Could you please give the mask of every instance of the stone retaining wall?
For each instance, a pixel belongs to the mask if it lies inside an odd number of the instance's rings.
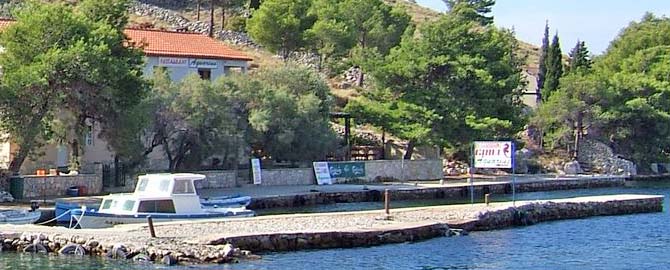
[[[434,160],[383,160],[367,161],[365,162],[366,174],[365,180],[371,182],[378,181],[381,179],[392,179],[404,181],[413,180],[437,180],[443,178],[442,165],[442,159],[436,159]]]
[[[290,251],[310,249],[337,248],[348,248],[386,244],[418,241],[447,235],[449,227],[445,224],[424,222],[413,225],[385,228],[376,230],[372,229],[366,230],[351,230],[320,232],[286,233],[282,234],[267,234],[238,236],[218,239],[207,243],[210,245],[216,245],[229,243],[237,247],[242,247],[246,250],[267,252],[272,251]]]
[[[80,174],[82,175],[68,176],[23,176],[23,190],[22,199],[32,199],[59,196],[66,196],[68,188],[75,186],[82,186],[86,188],[86,195],[101,194],[103,186],[101,174]]]
[[[480,213],[476,220],[462,220],[444,223],[402,224],[392,228],[385,227],[373,228],[362,230],[355,229],[332,231],[322,231],[291,233],[279,233],[235,236],[224,237],[210,241],[208,244],[215,244],[230,243],[237,247],[255,252],[266,252],[289,251],[305,249],[344,248],[379,245],[383,244],[422,240],[435,237],[444,236],[450,227],[468,230],[488,230],[499,229],[514,226],[523,226],[545,221],[582,218],[594,216],[616,215],[655,212],[661,212],[663,208],[663,196],[651,196],[619,197],[615,195],[602,198],[597,197],[565,199],[533,203],[523,202],[517,207],[496,208]]]
[[[342,192],[324,192],[254,198],[249,206],[250,209],[259,209],[308,206],[323,204],[383,201],[383,190],[366,190]],[[625,185],[625,177],[605,177],[600,178],[560,179],[545,181],[516,183],[516,192],[531,192],[588,188],[621,187]],[[465,185],[462,186],[436,187],[401,190],[389,190],[391,200],[451,199],[469,197],[470,187]],[[494,183],[492,184],[476,184],[474,188],[475,198],[482,198],[484,194],[511,194],[511,183]]]
[[[663,196],[656,196],[642,199],[572,202],[568,201],[562,202],[560,201],[556,202],[550,201],[538,203],[532,203],[513,208],[512,207],[498,211],[482,213],[477,222],[470,224],[471,228],[463,228],[470,230],[490,230],[503,228],[513,226],[525,226],[547,221],[582,218],[596,216],[619,215],[640,213],[663,212]]]

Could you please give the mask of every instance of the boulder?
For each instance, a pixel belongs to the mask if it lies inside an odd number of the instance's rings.
[[[568,175],[573,175],[578,174],[582,172],[580,165],[578,161],[572,161],[565,163],[563,167],[563,171]]]

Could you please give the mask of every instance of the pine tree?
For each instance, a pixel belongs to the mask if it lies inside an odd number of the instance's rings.
[[[562,51],[561,53],[559,38],[557,32],[553,38],[552,42],[549,48],[547,57],[545,62],[546,66],[546,76],[542,91],[543,95],[543,99],[546,101],[552,93],[558,88],[560,79],[563,74]]]
[[[587,70],[591,68],[592,61],[591,61],[588,49],[587,49],[584,41],[580,41],[578,40],[575,46],[571,51],[569,55],[570,56],[570,60],[568,68],[568,72],[573,72],[581,69],[583,70]]]
[[[495,3],[495,0],[443,0],[447,6],[449,12],[473,21],[476,21],[483,25],[489,25],[493,23],[493,16],[486,16],[490,14]]]
[[[545,24],[544,36],[543,36],[541,49],[540,53],[537,80],[537,104],[541,103],[542,99],[542,95],[541,90],[543,89],[546,76],[547,68],[546,64],[549,48],[549,31],[548,20]]]

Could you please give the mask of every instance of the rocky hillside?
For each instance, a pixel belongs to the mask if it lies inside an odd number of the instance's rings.
[[[181,0],[136,0],[132,10],[131,23],[137,26],[150,26],[168,29],[185,29],[198,32],[207,32],[209,25],[209,11],[207,6],[202,7],[200,21],[198,21],[195,1]],[[270,65],[279,63],[276,57],[254,44],[249,37],[244,34],[228,30],[218,29],[221,18],[221,12],[217,9],[215,13],[216,36],[226,42],[250,54],[254,59],[255,65]],[[412,16],[413,22],[419,25],[427,21],[434,20],[439,16],[439,12],[419,5],[410,0],[384,0],[390,4],[403,7]],[[539,48],[526,42],[520,41],[519,55],[526,57],[526,69],[533,75],[539,58]],[[294,57],[309,64],[312,60],[306,55],[297,53]]]

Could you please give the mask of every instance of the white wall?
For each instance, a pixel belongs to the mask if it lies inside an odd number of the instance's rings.
[[[193,64],[193,60],[203,61],[207,61],[211,63],[216,63],[216,65],[206,65],[199,68],[206,68],[211,70],[211,81],[215,80],[219,77],[226,74],[230,68],[237,68],[242,69],[242,72],[246,72],[248,65],[247,61],[233,60],[209,59],[180,58],[174,57],[165,57],[147,56],[145,59],[144,75],[149,77],[153,75],[155,68],[163,66],[168,68],[170,76],[173,81],[179,81],[191,73],[197,73],[199,69],[198,64]],[[172,64],[166,63],[166,60],[172,60]]]

